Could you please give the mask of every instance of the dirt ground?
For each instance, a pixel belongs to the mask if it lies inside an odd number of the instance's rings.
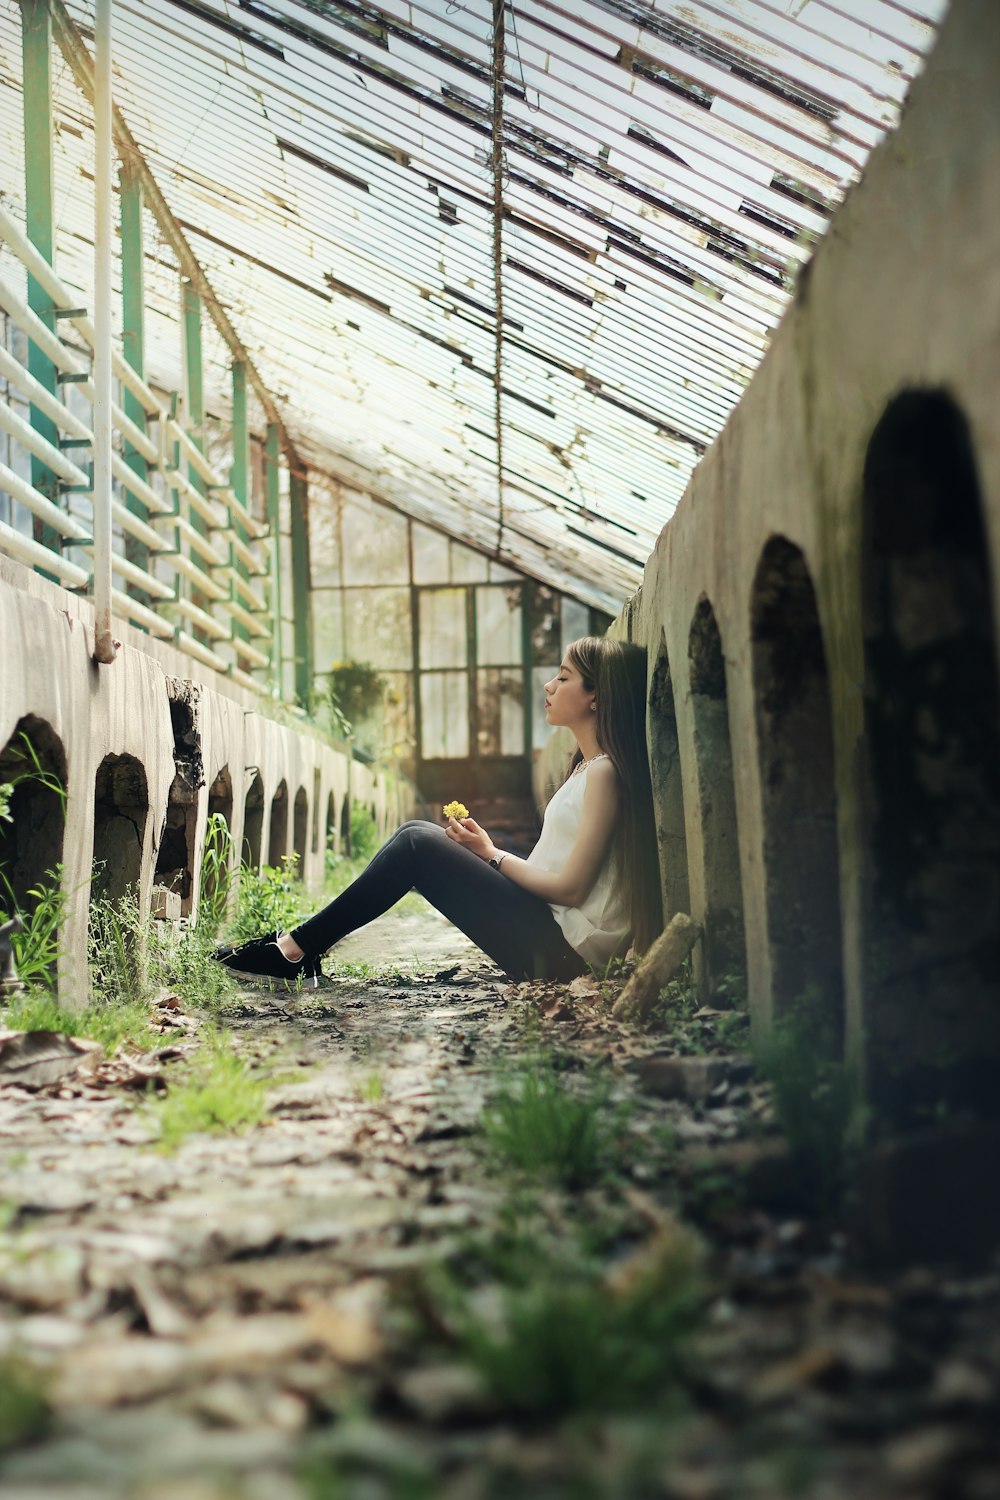
[[[293,995],[250,992],[226,1021],[233,1047],[268,1084],[265,1118],[243,1133],[189,1135],[170,1154],[157,1149],[157,1120],[144,1094],[114,1076],[80,1075],[42,1088],[0,1083],[0,1350],[6,1372],[0,1385],[0,1494],[7,1500],[507,1500],[523,1497],[692,1500],[1000,1500],[1000,1267],[875,1269],[863,1263],[845,1229],[803,1209],[749,1058],[743,1018],[695,1012],[676,1030],[639,1031],[611,1021],[599,986],[576,982],[577,994],[508,986],[451,927],[429,912],[385,917],[338,949],[337,959],[377,964],[377,978],[348,977]],[[480,1129],[489,1101],[541,1058],[579,1096],[595,1091],[613,1125],[615,1153],[600,1180],[569,1186],[526,1180],[489,1156]],[[666,1348],[670,1328],[600,1319],[651,1272],[688,1279],[675,1360]],[[36,1420],[21,1413],[17,1371],[45,1395]],[[562,1300],[580,1257],[597,1300]],[[473,1324],[491,1331],[493,1356],[478,1354]],[[163,1071],[184,1067],[184,1042]]]

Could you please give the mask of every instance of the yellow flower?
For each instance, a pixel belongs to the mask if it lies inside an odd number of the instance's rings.
[[[469,817],[469,809],[461,802],[456,800],[450,802],[443,807],[443,816],[446,818],[464,819]]]

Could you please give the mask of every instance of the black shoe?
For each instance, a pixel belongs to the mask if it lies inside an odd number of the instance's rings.
[[[306,956],[296,962],[286,958],[277,945],[277,933],[271,933],[259,938],[250,940],[234,948],[218,948],[212,957],[238,976],[281,980],[291,984],[312,980],[312,988],[317,988],[321,971],[319,958]]]

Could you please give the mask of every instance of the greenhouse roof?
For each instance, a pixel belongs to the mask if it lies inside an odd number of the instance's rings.
[[[641,580],[643,564],[696,464],[745,388],[832,212],[889,127],[929,47],[947,0],[506,0],[160,0],[115,0],[116,100],[162,191],[307,462],[593,604],[615,610]],[[89,109],[66,81],[61,99],[70,158],[90,129]],[[93,0],[68,0],[67,9],[90,44]],[[3,49],[17,45],[16,4],[4,0]],[[151,277],[150,302],[176,305],[176,289]],[[88,250],[89,226],[81,205],[78,253]],[[151,317],[149,363],[156,364],[156,317]],[[16,105],[7,89],[5,136]]]

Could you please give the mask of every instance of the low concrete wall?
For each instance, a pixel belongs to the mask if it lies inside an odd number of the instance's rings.
[[[998,838],[995,609],[990,616],[990,581],[1000,576],[1000,54],[1000,25],[993,0],[955,0],[923,77],[915,83],[899,131],[877,150],[803,275],[796,299],[727,427],[704,458],[649,560],[642,587],[614,628],[649,649],[650,736],[668,911],[688,896],[692,916],[710,924],[722,865],[738,872],[750,1000],[758,1023],[807,992],[824,1004],[872,1076],[936,1066],[947,1056],[1000,1061]],[[700,645],[716,628],[721,648],[715,674],[698,683]],[[973,655],[980,665],[945,704],[935,684],[964,672]],[[721,818],[711,782],[724,789],[728,756],[732,811]],[[960,481],[965,428],[972,468]],[[713,701],[723,707],[713,721],[698,713]],[[947,656],[949,638],[969,647]]]
[[[148,907],[168,820],[180,823],[177,848],[183,843],[190,885],[183,906],[195,916],[206,827],[210,806],[225,807],[236,850],[244,849],[246,798],[253,786],[264,809],[257,861],[270,862],[299,846],[301,874],[307,884],[320,882],[329,828],[338,849],[344,808],[356,799],[372,810],[381,838],[412,813],[410,789],[378,768],[359,764],[308,727],[271,716],[268,703],[207,669],[201,670],[177,650],[122,624],[115,627],[122,646],[115,664],[99,667],[93,661],[93,613],[88,603],[0,555],[0,751],[25,723],[34,744],[55,746],[52,761],[66,789],[62,859],[68,907],[59,977],[64,1004],[87,1001],[86,922],[96,842],[113,889],[134,867],[141,904]],[[18,854],[24,878],[45,873],[31,864],[53,841],[27,826]],[[281,840],[279,815],[272,839],[271,810],[281,787],[286,789],[287,835]]]

